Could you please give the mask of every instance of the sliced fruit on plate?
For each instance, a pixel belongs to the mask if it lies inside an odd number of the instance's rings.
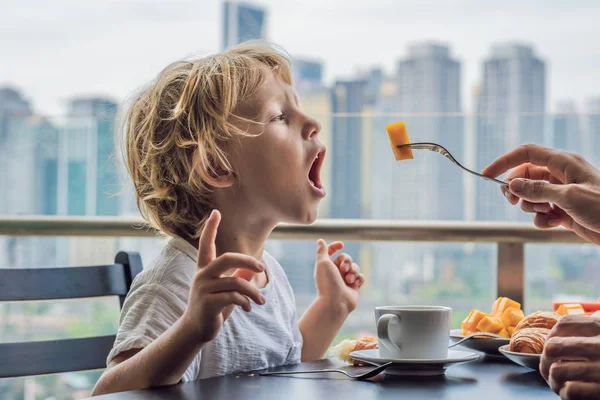
[[[469,315],[463,320],[461,325],[462,329],[462,334],[465,336],[478,331],[477,326],[482,319],[488,315],[476,309],[472,309]]]
[[[553,310],[558,313],[558,310],[561,305],[565,305],[569,304],[571,305],[575,304],[576,305],[580,305],[583,309],[585,313],[592,313],[598,311],[600,311],[600,302],[595,303],[591,302],[554,302],[553,305]]]
[[[569,315],[583,315],[586,313],[582,305],[580,304],[562,304],[556,309],[555,313],[562,316]]]

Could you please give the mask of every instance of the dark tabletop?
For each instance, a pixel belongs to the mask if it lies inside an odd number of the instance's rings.
[[[93,398],[104,400],[179,399],[301,399],[305,400],[358,399],[362,400],[379,399],[418,399],[463,400],[475,399],[479,400],[554,399],[558,398],[549,388],[539,373],[519,366],[501,358],[491,357],[482,358],[477,361],[452,367],[447,370],[445,376],[437,377],[395,377],[380,375],[372,380],[362,382],[351,380],[340,374],[277,376],[261,376],[257,373],[252,373],[201,380],[162,388],[119,393]],[[341,363],[331,360],[320,361],[278,368],[277,370],[317,369],[340,367]],[[344,367],[355,372],[364,372],[372,367]]]

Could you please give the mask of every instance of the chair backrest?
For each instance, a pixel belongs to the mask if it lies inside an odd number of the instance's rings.
[[[142,271],[142,263],[140,255],[134,252],[119,252],[115,258],[115,264],[96,266],[56,268],[0,268],[0,302],[11,301],[51,300],[111,296],[119,296],[121,308],[134,278]],[[47,374],[105,368],[106,359],[115,341],[114,335],[96,337],[28,342],[0,343],[0,378]]]

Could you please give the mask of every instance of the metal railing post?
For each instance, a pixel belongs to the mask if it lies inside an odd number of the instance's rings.
[[[521,242],[498,242],[497,251],[497,295],[510,298],[521,303],[523,310],[524,308],[524,248],[525,244]]]

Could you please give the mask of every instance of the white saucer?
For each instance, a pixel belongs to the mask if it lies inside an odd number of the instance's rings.
[[[509,350],[509,345],[506,345],[499,348],[499,352],[503,354],[507,358],[517,364],[522,366],[539,372],[539,366],[541,358],[541,354],[536,354],[522,353],[514,352]]]
[[[443,375],[448,367],[459,364],[477,360],[479,356],[477,353],[465,351],[453,350],[448,350],[448,357],[444,359],[396,359],[380,358],[378,349],[364,350],[354,351],[350,353],[350,357],[353,359],[378,366],[390,362],[394,363],[385,370],[385,374],[399,376],[432,376]]]
[[[501,338],[477,337],[472,339],[468,340],[457,346],[466,348],[470,350],[481,352],[490,355],[499,355],[499,347],[510,344],[510,339],[506,338]],[[455,343],[464,338],[464,336],[461,329],[455,329],[450,332],[450,338],[452,343]]]

